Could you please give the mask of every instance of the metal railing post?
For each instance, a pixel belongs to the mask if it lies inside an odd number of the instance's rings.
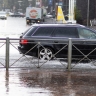
[[[71,64],[72,54],[72,40],[73,39],[69,38],[68,49],[68,66],[67,67],[69,72],[71,68]]]
[[[6,62],[5,60],[6,64],[5,67],[7,71],[9,68],[9,38],[7,36],[6,41],[6,59],[5,57]]]
[[[37,68],[40,68],[39,64],[39,60],[40,52],[39,54],[40,49],[39,46],[40,42],[38,42],[38,64]]]

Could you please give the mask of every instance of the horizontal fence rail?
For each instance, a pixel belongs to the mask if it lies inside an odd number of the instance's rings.
[[[47,39],[48,38],[44,39],[27,39],[29,40],[36,41],[34,42],[29,42],[30,44],[34,43],[34,46],[24,54],[23,54],[18,50],[19,42],[20,40],[24,40],[23,39],[13,38],[0,38],[0,47],[1,51],[0,60],[1,58],[0,63],[1,66],[0,67],[5,67],[6,69],[7,70],[12,67],[15,67],[28,68],[26,67],[30,68],[34,66],[37,68],[39,68],[45,65],[49,64],[50,65],[47,65],[51,67],[54,60],[55,63],[59,62],[58,66],[59,68],[60,64],[69,71],[74,68],[79,64],[82,62],[85,62],[87,59],[87,61],[92,63],[89,63],[95,65],[95,58],[94,60],[89,58],[92,53],[96,51],[96,48],[95,47],[91,50],[86,54],[84,54],[82,50],[78,49],[80,48],[75,45],[79,45],[82,47],[83,45],[87,45],[89,44],[93,46],[93,45],[95,46],[96,44],[96,40],[77,39],[75,38],[76,39],[68,38],[70,39],[65,38],[57,39],[58,38],[54,39],[56,38],[49,39],[51,38]],[[39,56],[40,56],[39,51],[40,51],[40,47],[42,47],[45,51],[46,49],[45,45],[46,43],[50,45],[50,44],[55,45],[60,45],[58,46],[65,45],[61,47],[60,46],[59,51],[58,51],[51,55],[53,56],[47,60],[41,60]],[[34,48],[38,48],[38,56],[37,58],[32,56],[27,56],[27,53],[33,50]],[[67,57],[61,58],[57,58],[56,56],[61,52],[62,52],[63,49],[66,49],[67,47],[68,52],[64,52],[67,53]],[[76,57],[76,60],[72,57],[74,53],[73,49],[72,48],[78,52],[82,55],[82,59],[81,57],[78,61]],[[19,64],[18,62],[19,60]]]

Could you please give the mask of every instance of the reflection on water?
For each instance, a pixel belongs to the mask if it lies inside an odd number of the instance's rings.
[[[6,73],[5,76],[5,81],[6,93],[9,92],[9,71],[4,72]]]
[[[0,72],[1,79],[0,77],[0,96],[40,96],[38,95],[43,96],[96,96],[96,90],[95,92],[96,86],[96,76],[94,71],[88,72],[90,71],[80,72],[68,72],[62,71],[44,70],[37,70],[39,69],[33,70],[34,69],[30,70],[12,70],[8,71],[2,70]]]

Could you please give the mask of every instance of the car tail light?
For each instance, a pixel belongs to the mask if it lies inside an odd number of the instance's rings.
[[[24,39],[22,40],[21,40],[20,44],[24,44],[23,45],[28,43],[28,40]]]

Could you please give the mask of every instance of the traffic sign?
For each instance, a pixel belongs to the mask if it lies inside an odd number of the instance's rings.
[[[48,5],[52,5],[53,4],[53,0],[48,0]]]

